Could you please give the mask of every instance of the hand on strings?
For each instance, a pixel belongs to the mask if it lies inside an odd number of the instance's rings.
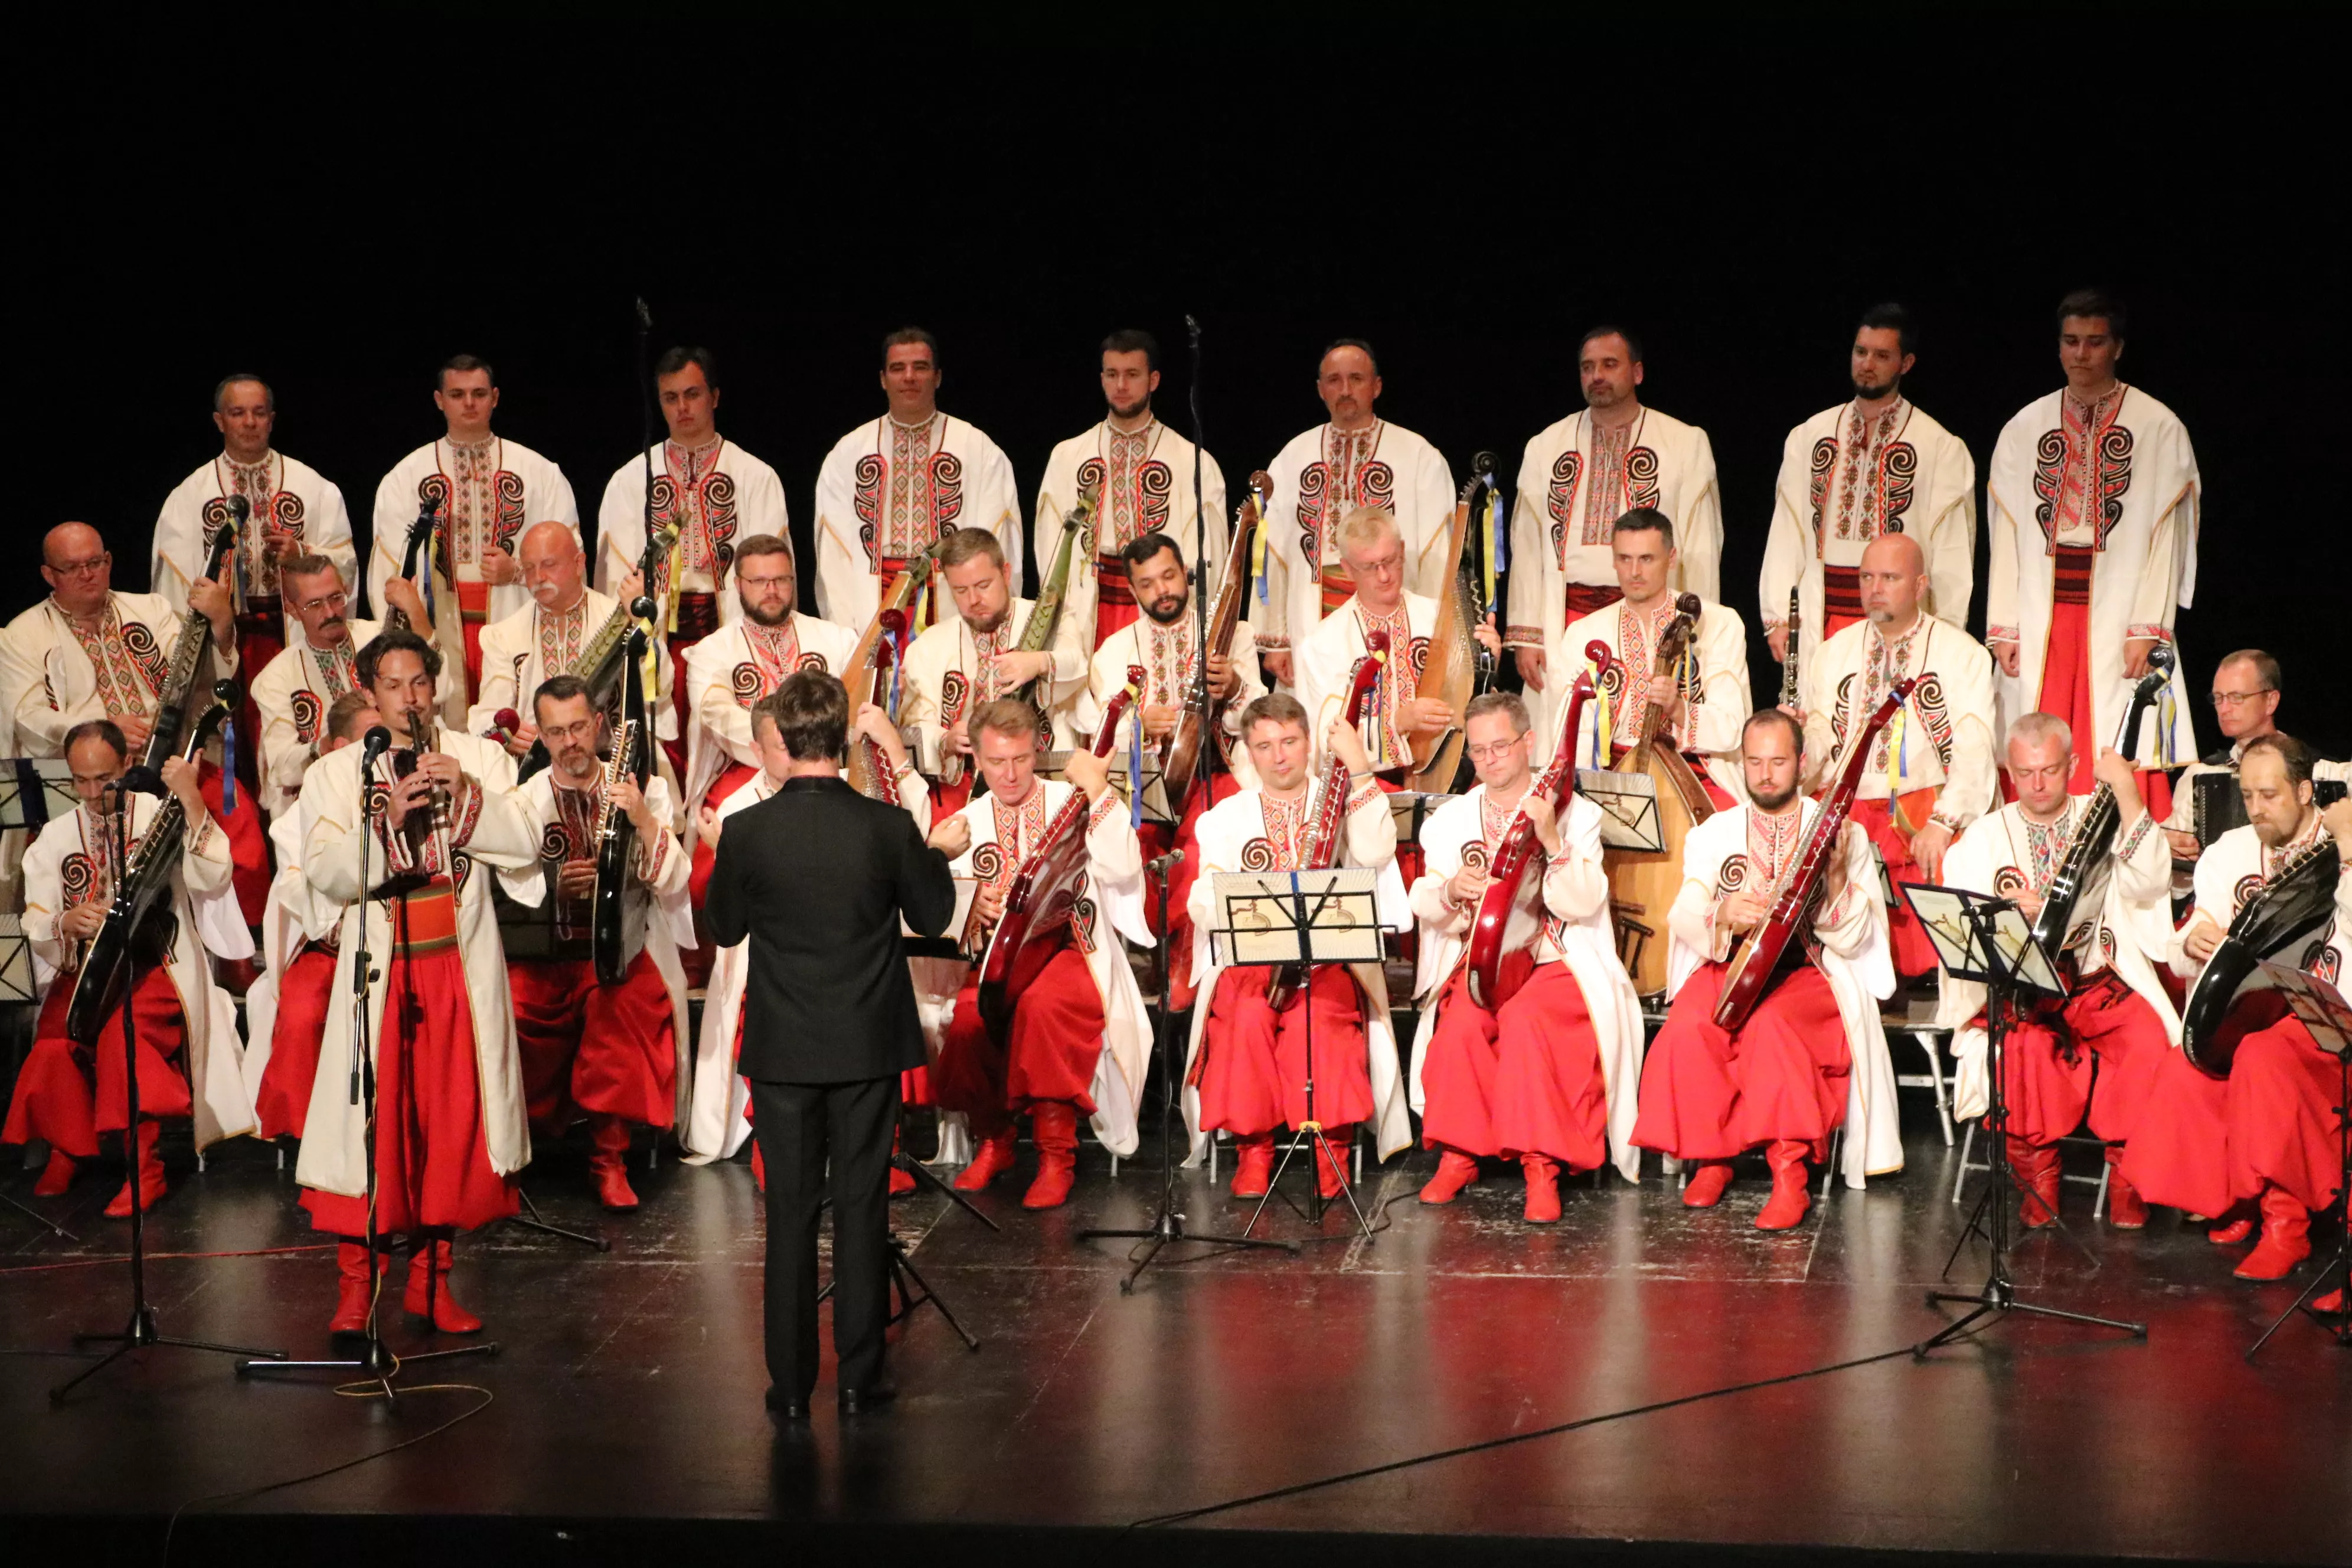
[[[1361,737],[1354,725],[1349,723],[1343,712],[1336,712],[1327,729],[1325,742],[1327,747],[1344,763],[1351,775],[1360,776],[1370,774],[1373,770]]]
[[[1474,640],[1489,655],[1499,660],[1503,648],[1501,637],[1496,627],[1494,616],[1490,613],[1480,622],[1471,628]]]
[[[1788,660],[1789,630],[1786,623],[1767,626],[1767,639],[1772,657],[1776,663],[1785,665]]]
[[[1410,732],[1420,734],[1439,732],[1457,725],[1459,718],[1453,707],[1443,699],[1431,697],[1415,697],[1407,710]]]
[[[493,544],[483,547],[479,565],[482,580],[490,585],[505,585],[518,582],[520,576],[520,570],[510,552]]]
[[[1727,896],[1718,906],[1717,915],[1717,924],[1734,932],[1743,932],[1762,924],[1771,907],[1762,893],[1750,889],[1741,889]]]
[[[1522,800],[1519,808],[1548,858],[1557,858],[1561,853],[1562,844],[1558,826],[1557,816],[1550,801],[1531,789]]]
[[[2145,807],[2138,787],[2137,765],[2110,747],[2102,746],[2091,770],[2095,779],[2107,784],[2115,793],[2119,811],[2118,821],[2126,826],[2137,821]]]
[[[969,820],[960,812],[947,817],[933,827],[928,837],[928,845],[953,859],[965,854],[971,843],[971,831]]]
[[[1109,787],[1110,770],[1108,759],[1097,756],[1089,751],[1075,750],[1069,753],[1064,771],[1065,781],[1085,793],[1089,802],[1099,801]]]
[[[2183,947],[2188,957],[2200,964],[2209,960],[2223,938],[2223,931],[2210,917],[2200,914],[2184,935]]]
[[[72,906],[58,918],[58,931],[61,937],[75,941],[85,941],[96,936],[104,926],[107,910],[100,901],[94,900]]]
[[[1286,686],[1295,685],[1293,654],[1287,650],[1269,650],[1262,654],[1262,665],[1271,682],[1277,682]]]
[[[869,701],[861,705],[856,715],[853,726],[856,733],[872,742],[883,753],[894,773],[904,767],[907,758],[904,742],[885,709]]]
[[[1158,742],[1172,731],[1181,717],[1181,710],[1173,705],[1160,704],[1149,704],[1142,710],[1145,739],[1150,742]]]
[[[1240,679],[1228,654],[1212,652],[1207,658],[1206,666],[1209,687],[1213,695],[1222,700],[1232,697],[1239,689]]]
[[[233,637],[233,595],[223,582],[199,577],[189,585],[188,599],[191,610],[205,618],[210,624],[216,643],[230,647]]]
[[[1513,649],[1516,666],[1525,686],[1529,689],[1540,692],[1544,689],[1547,666],[1547,656],[1544,648],[1524,646]]]
[[[149,715],[126,713],[116,717],[115,721],[123,733],[131,753],[135,754],[143,750],[152,734],[153,720]]]
[[[395,577],[387,581],[384,587],[383,597],[388,607],[403,612],[407,617],[413,629],[422,636],[430,632],[430,622],[416,585],[410,579]]]
[[[1485,866],[1466,862],[1444,882],[1448,900],[1457,910],[1475,906],[1482,900],[1490,879]]]
[[[558,871],[557,890],[560,897],[566,901],[576,901],[593,897],[597,881],[597,868],[593,860],[566,860]]]
[[[1647,688],[1647,699],[1650,706],[1661,713],[1669,725],[1679,721],[1682,707],[1682,692],[1677,679],[1671,674],[1651,676]]]
[[[1801,707],[1783,702],[1775,704],[1778,710],[1788,715],[1796,721],[1801,730],[1803,726],[1806,719],[1806,712]]]
[[[629,605],[645,594],[645,580],[642,568],[632,571],[614,587],[614,595],[623,606]]]
[[[177,756],[164,760],[159,770],[162,781],[167,789],[179,799],[187,820],[192,825],[205,819],[208,810],[201,795],[199,785],[200,776],[198,765]]]
[[[974,910],[982,927],[992,928],[1002,921],[1008,893],[1004,888],[992,884],[979,888],[975,895]]]
[[[627,817],[641,837],[650,838],[663,830],[638,784],[625,771],[609,787],[613,807]]]
[[[1830,847],[1822,869],[1822,892],[1818,908],[1824,912],[1834,910],[1842,899],[1849,884],[1848,864],[1844,850],[1844,834],[1841,833],[1838,841]],[[1848,823],[1847,831],[1854,831],[1852,825]]]

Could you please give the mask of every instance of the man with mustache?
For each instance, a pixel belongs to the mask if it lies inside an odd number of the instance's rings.
[[[273,822],[289,816],[305,772],[325,750],[326,713],[340,697],[357,689],[356,653],[382,629],[382,623],[358,618],[340,568],[323,554],[302,554],[285,561],[278,574],[293,629],[287,647],[253,680],[249,699],[260,714],[261,803]],[[408,611],[413,627],[429,638],[433,630],[412,584],[395,578],[386,586],[395,606]]]
[[[516,613],[482,628],[478,694],[467,717],[467,731],[501,742],[510,756],[523,758],[540,739],[537,717],[528,700],[548,678],[565,673],[591,674],[578,667],[584,653],[625,602],[587,586],[585,556],[571,527],[552,521],[534,524],[521,535],[514,556],[529,602]],[[677,716],[668,702],[654,706],[657,737],[675,737]],[[657,643],[655,651],[659,691],[667,691],[672,679],[667,649]],[[642,580],[633,574],[621,583],[622,593],[632,599],[642,592]],[[514,710],[520,722],[510,730],[502,729],[498,715]],[[656,704],[656,691],[647,690],[648,704]]]

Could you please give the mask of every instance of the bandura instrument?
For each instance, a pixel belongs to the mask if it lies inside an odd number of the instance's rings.
[[[425,499],[409,529],[404,545],[401,577],[418,587],[436,618],[428,638],[439,648],[446,670],[464,670],[463,618],[435,531],[443,499]],[[444,674],[438,705],[445,722],[462,723],[467,710],[467,684],[463,679],[452,679]],[[387,605],[380,607],[384,626],[415,630],[406,611]],[[428,576],[420,578],[420,567]]]
[[[1452,710],[1452,719],[1443,730],[1413,740],[1412,770],[1405,787],[1428,794],[1451,792],[1460,765],[1465,738],[1463,717],[1473,692],[1476,664],[1472,629],[1479,621],[1478,598],[1464,574],[1464,556],[1470,531],[1470,519],[1480,491],[1493,488],[1496,459],[1491,452],[1479,452],[1474,459],[1472,476],[1461,489],[1447,542],[1448,574],[1423,667],[1416,679],[1416,696],[1444,700]]]
[[[163,961],[178,934],[171,891],[187,826],[180,797],[168,792],[117,878],[103,927],[87,942],[71,994],[67,1022],[68,1037],[84,1047],[94,1046],[105,1024],[125,1002],[132,964],[149,970]],[[198,718],[177,755],[192,763],[217,726],[228,718],[242,697],[237,682],[222,679],[213,687],[214,702]],[[135,806],[124,796],[116,844],[121,844],[131,830]]]
[[[1250,475],[1248,490],[1239,506],[1216,595],[1209,612],[1206,647],[1198,664],[1194,689],[1180,721],[1165,743],[1161,770],[1164,792],[1172,810],[1180,812],[1200,771],[1206,735],[1223,736],[1223,716],[1230,700],[1211,696],[1206,698],[1207,728],[1203,729],[1203,690],[1207,679],[1207,654],[1229,658],[1248,580],[1254,542],[1273,482],[1269,475],[1260,470]]]
[[[1017,872],[983,958],[978,990],[979,1014],[992,1037],[1002,1043],[1010,1027],[1015,1001],[1034,982],[1058,949],[1057,934],[1070,923],[1076,908],[1087,862],[1087,823],[1094,804],[1082,790],[1075,790],[1049,822]],[[1092,754],[1107,758],[1121,721],[1141,690],[1147,674],[1140,667],[1129,666],[1128,685],[1108,701]]]
[[[1834,784],[1822,798],[1813,826],[1799,854],[1784,870],[1764,922],[1737,939],[1713,1016],[1717,1026],[1735,1033],[1743,1026],[1784,965],[1801,961],[1809,943],[1814,906],[1820,896],[1828,865],[1842,853],[1842,834],[1877,734],[1893,720],[1919,681],[1916,676],[1896,681],[1867,721]]]
[[[1663,994],[1668,984],[1668,944],[1664,939],[1665,917],[1682,884],[1682,845],[1691,828],[1713,816],[1716,807],[1693,769],[1674,745],[1657,743],[1664,715],[1655,703],[1644,705],[1643,724],[1626,757],[1612,770],[1649,777],[1654,789],[1661,849],[1655,852],[1612,847],[1603,852],[1614,917],[1620,924],[1621,953],[1625,951],[1624,926],[1635,923],[1652,933],[1633,945],[1625,964],[1640,995]],[[1649,675],[1629,669],[1611,653],[1594,661],[1601,671],[1601,689],[1604,694],[1612,677],[1621,694],[1633,681],[1674,671],[1689,646],[1703,607],[1696,595],[1684,594],[1676,599],[1675,615],[1661,637]],[[1597,765],[1610,769],[1612,759],[1602,757]]]
[[[2110,851],[2120,824],[2120,809],[2113,789],[2102,781],[2090,798],[2044,894],[2044,901],[2032,927],[2034,940],[2052,959],[2088,940],[2096,928],[2114,864]],[[2116,750],[2126,758],[2134,755],[2139,720],[2158,700],[2176,660],[2172,648],[2160,642],[2149,650],[2149,671],[2137,682],[2118,734]]]
[[[406,536],[401,576],[411,583],[416,582],[420,556],[433,537],[437,513],[437,503],[428,500],[423,504]],[[382,620],[387,627],[414,630],[408,612],[396,607],[387,607]],[[436,561],[432,569],[438,575],[440,569]]]
[[[1351,781],[1347,763],[1334,752],[1315,784],[1306,835],[1297,870],[1328,869],[1335,867],[1341,848]],[[1368,634],[1369,651],[1354,663],[1348,684],[1344,721],[1351,729],[1360,723],[1365,705],[1388,660],[1395,656],[1386,632],[1375,631]],[[1266,993],[1269,1005],[1277,1012],[1286,1008],[1307,979],[1306,965],[1291,964],[1271,970]]]
[[[2288,859],[2241,908],[2191,988],[2183,1015],[2182,1049],[2189,1063],[2211,1078],[2229,1077],[2240,1038],[2252,1027],[2263,1026],[2277,1016],[2265,1010],[2251,1018],[2231,1019],[2241,1001],[2273,987],[2273,980],[2259,965],[2288,952],[2298,942],[2325,928],[2333,918],[2336,889],[2342,868],[2341,847],[2323,831],[2317,840]],[[2304,954],[2294,966],[2308,969],[2317,955]]]
[[[1799,590],[1791,588],[1786,625],[1785,658],[1783,665],[1780,702],[1782,706],[1793,710],[1801,709],[1801,688],[1800,664],[1801,628],[1801,605]]]
[[[914,557],[894,583],[849,658],[846,673],[850,682],[857,682],[860,672],[871,671],[865,698],[897,717],[891,696],[891,675],[901,641],[910,623],[911,608],[934,569],[940,544],[936,544]],[[872,740],[857,735],[850,745],[846,774],[853,786],[867,797],[898,805],[898,783],[891,770]]]
[[[1068,580],[1075,559],[1095,555],[1094,524],[1102,488],[1098,478],[1087,485],[1066,517],[1054,562],[1013,651],[1042,653],[1050,649],[1066,605]],[[1027,702],[1044,718],[1051,710],[1051,676],[1034,677],[1014,693]]]
[[[158,705],[154,721],[139,764],[152,773],[181,752],[182,731],[186,724],[188,702],[201,664],[214,645],[210,620],[193,608],[184,616],[163,685],[157,695]],[[216,580],[229,553],[236,548],[238,524],[247,513],[249,505],[242,496],[232,499],[232,520],[222,524],[215,533],[200,576]]]
[[[595,827],[595,876],[591,921],[592,955],[598,982],[608,986],[622,984],[628,969],[625,925],[627,887],[636,847],[635,826],[627,814],[615,808],[614,785],[625,776],[643,791],[650,773],[649,757],[652,731],[642,677],[643,655],[649,639],[644,625],[633,620],[626,629],[622,663],[622,719],[614,734],[611,757],[605,765]],[[648,620],[654,607],[647,597],[636,600]]]
[[[1547,859],[1530,823],[1522,812],[1515,816],[1489,859],[1487,881],[1469,936],[1467,957],[1471,999],[1489,1011],[1510,1000],[1524,976],[1506,977],[1505,957],[1531,946],[1542,931],[1543,918],[1539,894],[1532,910],[1523,906],[1521,893],[1528,873]],[[1545,800],[1561,816],[1573,793],[1577,744],[1582,708],[1594,693],[1590,668],[1580,671],[1570,691],[1564,726],[1553,759],[1529,787],[1528,797]],[[1587,647],[1588,658],[1597,665],[1608,658],[1607,645],[1595,640]]]

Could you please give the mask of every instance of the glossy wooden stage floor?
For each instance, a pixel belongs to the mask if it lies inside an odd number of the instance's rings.
[[[1906,1355],[1133,1531],[1135,1523],[1414,1457],[1900,1349],[1949,1318],[1922,1304],[1959,1231],[1952,1161],[1924,1107],[1910,1105],[1909,1169],[1780,1237],[1749,1228],[1765,1184],[1745,1178],[1717,1212],[1686,1213],[1667,1182],[1570,1187],[1561,1225],[1520,1225],[1517,1179],[1494,1177],[1447,1209],[1412,1200],[1433,1157],[1395,1161],[1360,1188],[1393,1223],[1368,1247],[1334,1214],[1301,1257],[1219,1254],[1156,1267],[1123,1298],[1124,1246],[1075,1244],[1080,1226],[1144,1223],[1159,1189],[1149,1161],[1110,1176],[1101,1150],[1087,1146],[1076,1201],[1040,1218],[1017,1207],[1027,1168],[982,1201],[1005,1229],[993,1235],[928,1192],[896,1207],[918,1265],[985,1344],[971,1354],[928,1311],[908,1325],[894,1362],[905,1395],[888,1414],[845,1425],[833,1415],[829,1370],[812,1427],[779,1430],[761,1407],[757,1214],[748,1169],[667,1165],[640,1180],[645,1209],[610,1222],[589,1204],[577,1147],[545,1156],[530,1179],[551,1215],[608,1231],[609,1256],[506,1226],[462,1247],[458,1285],[504,1349],[421,1377],[490,1390],[487,1409],[409,1449],[301,1486],[190,1510],[173,1532],[172,1562],[332,1551],[336,1560],[557,1562],[789,1549],[803,1559],[945,1552],[1204,1563],[1280,1559],[1342,1547],[1357,1561],[1515,1561],[1568,1539],[1612,1560],[2125,1557],[2326,1563],[2352,1561],[2352,1360],[2310,1321],[2291,1322],[2252,1366],[2241,1352],[2309,1276],[2262,1289],[2232,1281],[2225,1256],[2166,1213],[2137,1236],[2092,1225],[2088,1189],[2069,1185],[2070,1216],[2099,1266],[2048,1234],[2023,1244],[2017,1279],[2029,1300],[2148,1321],[2147,1340],[2020,1318],[1921,1363]],[[69,1540],[74,1562],[155,1561],[173,1510],[390,1447],[482,1402],[473,1392],[417,1392],[396,1407],[234,1374],[225,1358],[155,1349],[49,1409],[43,1392],[76,1366],[51,1353],[0,1356],[0,1531]],[[52,1211],[84,1239],[67,1244],[0,1215],[0,1344],[56,1352],[76,1328],[116,1326],[125,1296],[121,1227],[96,1215],[116,1179],[91,1174]],[[155,1260],[164,1332],[321,1352],[333,1283],[326,1253]],[[243,1144],[184,1177],[152,1221],[162,1254],[313,1245],[267,1151]],[[1196,1175],[1188,1185],[1193,1228],[1238,1223],[1236,1208]],[[1953,1270],[1961,1289],[1981,1280],[1980,1251]]]

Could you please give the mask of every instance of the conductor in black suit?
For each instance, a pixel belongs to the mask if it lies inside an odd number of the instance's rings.
[[[861,795],[842,776],[850,711],[841,681],[814,669],[791,676],[761,706],[755,720],[772,722],[791,763],[773,796],[729,818],[719,843],[704,914],[719,944],[750,941],[746,1012],[739,1068],[749,1081],[766,1175],[765,1347],[772,1407],[792,1418],[805,1417],[817,1373],[817,1234],[830,1158],[834,1224],[834,1327],[841,1409],[850,1415],[888,1400],[896,1392],[885,1380],[888,1165],[900,1101],[899,1072],[927,1061],[899,923],[925,935],[939,935],[953,916],[954,891],[946,854],[929,847],[906,811]]]

